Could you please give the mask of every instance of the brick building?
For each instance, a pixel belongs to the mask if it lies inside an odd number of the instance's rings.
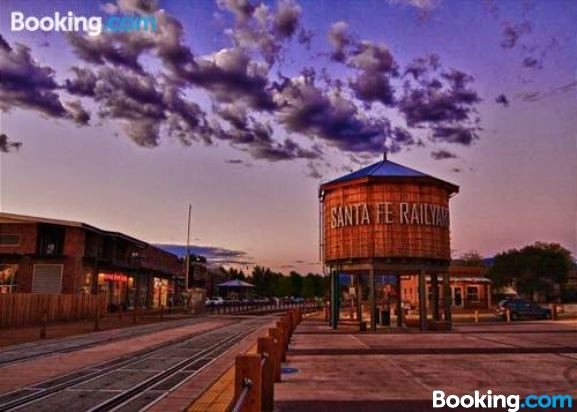
[[[124,234],[100,229],[85,223],[4,213],[0,213],[0,293],[16,292],[23,293],[48,293],[87,294],[106,293],[109,309],[133,306],[135,298],[139,306],[156,307],[169,304],[174,290],[174,279],[182,275],[182,263],[177,256]]]
[[[454,309],[488,309],[492,306],[491,295],[491,280],[485,277],[486,269],[484,266],[472,266],[462,265],[458,261],[452,262],[449,267],[450,279],[450,287],[452,300],[451,304]],[[405,276],[402,280],[402,295],[403,301],[416,307],[418,302],[418,280],[417,276]],[[430,307],[432,299],[432,291],[429,277],[427,277],[427,306]],[[443,302],[444,298],[442,288],[439,288],[440,301]]]
[[[226,271],[219,267],[217,267],[208,263],[205,257],[196,255],[191,255],[189,277],[189,286],[199,288],[205,289],[207,296],[219,296],[218,284],[229,280],[229,277]]]

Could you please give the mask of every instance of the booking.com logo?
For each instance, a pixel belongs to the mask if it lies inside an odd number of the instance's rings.
[[[147,15],[113,15],[103,18],[99,16],[84,16],[76,15],[71,11],[64,13],[56,12],[52,15],[39,17],[33,16],[26,16],[22,11],[15,11],[11,13],[11,30],[16,32],[23,31],[66,32],[84,32],[91,36],[95,36],[100,35],[103,31],[114,32],[122,32],[145,31],[156,32],[157,28],[157,21],[156,17]]]
[[[537,395],[532,394],[526,396],[522,401],[520,395],[510,395],[494,394],[490,389],[483,395],[480,391],[476,391],[472,394],[459,396],[455,395],[450,395],[446,396],[445,392],[441,390],[433,390],[433,408],[467,408],[488,409],[499,408],[507,410],[509,412],[516,412],[522,409],[539,409],[543,410],[560,409],[572,409],[573,405],[573,400],[571,396],[567,394],[557,394],[551,395],[547,394]]]

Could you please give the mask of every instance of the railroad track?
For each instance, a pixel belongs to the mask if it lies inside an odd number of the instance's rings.
[[[161,345],[149,350],[134,354],[129,358],[119,358],[15,391],[0,396],[0,411],[43,411],[68,410],[98,412],[111,411],[131,412],[144,410],[161,399],[171,390],[193,377],[245,337],[270,321],[271,317],[263,317],[243,321],[182,340]]]
[[[192,318],[173,320],[164,323],[143,325],[130,328],[112,330],[100,332],[101,336],[96,337],[92,334],[75,338],[63,338],[52,340],[19,345],[15,348],[4,348],[0,354],[0,368],[19,362],[30,360],[52,355],[72,352],[104,344],[127,339],[183,326],[187,326],[208,320],[204,317]]]
[[[202,317],[171,320],[163,323],[143,325],[132,327],[99,332],[101,336],[93,336],[96,334],[91,334],[74,338],[63,338],[46,341],[28,343],[17,345],[16,348],[5,348],[0,351],[0,369],[18,362],[26,361],[59,354],[68,353],[104,344],[141,336],[151,333],[183,326],[186,326],[205,321],[210,318],[204,316]],[[257,312],[235,312],[219,314],[218,316],[236,321],[238,320],[238,316],[261,316],[279,312],[279,310],[268,310]]]

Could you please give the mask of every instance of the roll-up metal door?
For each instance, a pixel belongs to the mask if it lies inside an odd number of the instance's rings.
[[[34,269],[32,287],[32,293],[61,293],[63,264],[35,264]]]

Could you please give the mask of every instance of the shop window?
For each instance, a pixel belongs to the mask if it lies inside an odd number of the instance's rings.
[[[4,233],[0,233],[0,246],[19,246],[21,242],[21,238],[20,234]]]
[[[63,254],[63,250],[65,233],[65,228],[60,226],[39,224],[38,229],[38,236],[37,251],[40,256],[59,256]]]
[[[10,293],[15,291],[16,285],[16,274],[18,270],[18,264],[0,264],[0,293]]]
[[[427,297],[428,301],[432,302],[433,300],[432,286],[428,286],[427,291]],[[441,286],[437,285],[437,294],[439,297],[439,299],[441,295],[440,292],[440,287]]]
[[[466,290],[467,292],[467,301],[470,302],[478,302],[480,301],[479,290],[478,286],[467,286]]]

